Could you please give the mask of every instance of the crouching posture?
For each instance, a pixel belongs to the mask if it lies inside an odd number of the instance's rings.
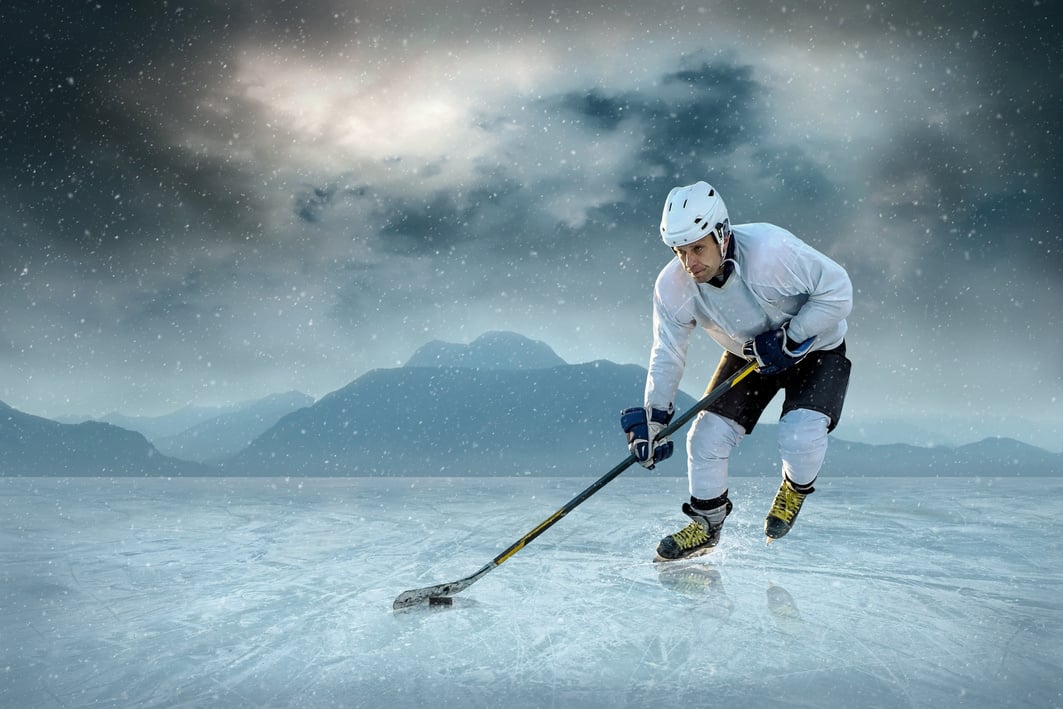
[[[852,286],[844,268],[782,228],[765,222],[731,226],[727,210],[718,192],[705,181],[670,191],[661,218],[661,237],[677,256],[662,269],[655,283],[653,306],[653,341],[643,406],[623,410],[620,420],[633,456],[648,469],[672,454],[673,442],[659,435],[672,418],[674,398],[684,371],[687,349],[694,329],[701,327],[725,350],[709,386],[710,390],[754,359],[758,368],[697,416],[687,436],[689,499],[681,509],[692,521],[682,529],[665,537],[657,547],[658,560],[672,560],[703,554],[718,545],[724,521],[733,508],[728,496],[728,463],[731,450],[752,432],[764,409],[780,390],[785,393],[779,429],[782,480],[764,523],[769,542],[789,533],[825,459],[828,435],[839,421],[849,380],[850,363],[845,354],[846,317],[852,308]]]

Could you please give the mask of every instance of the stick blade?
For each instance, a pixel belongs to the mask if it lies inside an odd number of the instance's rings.
[[[412,607],[425,602],[432,598],[439,598],[453,595],[466,589],[498,565],[498,561],[491,561],[471,576],[455,581],[402,592],[393,603],[393,610],[400,610]]]
[[[393,610],[401,610],[427,602],[433,598],[439,598],[448,596],[452,591],[454,584],[442,584],[434,586],[420,589],[408,590],[401,593],[395,600],[393,604]]]

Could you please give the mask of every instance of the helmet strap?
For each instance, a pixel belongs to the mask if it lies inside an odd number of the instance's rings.
[[[720,258],[723,259],[727,258],[726,250],[724,247],[724,242],[730,234],[730,225],[726,219],[718,224],[717,223],[712,231],[716,238],[716,243],[718,243],[720,247]]]
[[[721,262],[727,260],[727,238],[731,233],[729,222],[725,221],[716,225],[713,231],[720,250]]]
[[[737,263],[734,258],[734,245],[733,232],[728,230],[723,240],[720,244],[721,256],[720,275],[717,276],[721,281],[720,285],[726,282],[737,266]]]

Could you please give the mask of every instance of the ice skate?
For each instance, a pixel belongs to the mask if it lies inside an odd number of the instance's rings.
[[[732,504],[726,497],[726,493],[720,498],[721,504],[709,510],[696,509],[689,503],[683,503],[682,511],[691,518],[692,522],[678,532],[664,537],[658,545],[656,561],[671,561],[699,556],[709,552],[718,544],[724,520],[732,508]]]
[[[796,486],[785,477],[777,492],[765,521],[765,533],[768,544],[784,536],[792,529],[806,496],[815,490],[811,485]]]

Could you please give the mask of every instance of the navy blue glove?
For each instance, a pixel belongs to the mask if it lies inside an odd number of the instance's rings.
[[[658,438],[659,433],[668,425],[674,414],[674,407],[670,405],[667,410],[645,407],[628,408],[621,412],[621,425],[627,436],[629,450],[638,462],[648,469],[653,469],[656,463],[663,461],[672,455],[674,448],[673,443],[666,437]]]
[[[808,353],[815,339],[811,338],[800,344],[790,339],[787,333],[787,323],[775,330],[767,331],[758,335],[744,344],[743,353],[747,359],[756,360],[758,366],[757,371],[762,374],[769,375],[777,374],[798,363]]]

